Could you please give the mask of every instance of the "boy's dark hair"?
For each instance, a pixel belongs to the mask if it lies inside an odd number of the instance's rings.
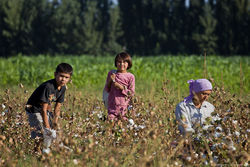
[[[73,73],[73,69],[71,65],[67,63],[63,63],[59,64],[56,68],[56,73],[66,73],[72,75]]]
[[[128,53],[124,52],[120,52],[122,53],[117,54],[115,58],[115,67],[117,67],[116,61],[117,63],[118,60],[122,60],[128,63],[128,68],[126,69],[130,69],[132,66],[132,61],[131,57]]]

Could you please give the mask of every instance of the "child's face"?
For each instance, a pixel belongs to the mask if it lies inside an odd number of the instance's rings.
[[[128,67],[128,62],[123,60],[119,60],[116,62],[117,70],[120,72],[126,72]]]
[[[210,95],[212,91],[210,90],[205,90],[207,91],[202,91],[197,93],[197,97],[198,97],[200,102],[202,103],[206,100],[207,100]]]
[[[55,78],[58,86],[63,86],[69,82],[71,77],[71,75],[67,73],[62,73],[58,72],[60,73],[55,73]]]

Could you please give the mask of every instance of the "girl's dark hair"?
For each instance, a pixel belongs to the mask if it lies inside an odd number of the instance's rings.
[[[59,64],[56,68],[56,73],[60,73],[58,72],[62,73],[66,73],[72,75],[73,73],[73,69],[71,65],[67,63],[63,63]]]
[[[117,54],[115,58],[115,67],[117,67],[117,64],[116,64],[118,60],[122,60],[128,63],[128,68],[126,69],[130,69],[132,66],[132,61],[131,57],[128,53],[124,52],[120,52],[122,53]]]

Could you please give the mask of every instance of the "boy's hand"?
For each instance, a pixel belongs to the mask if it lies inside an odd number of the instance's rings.
[[[57,129],[58,127],[58,117],[56,115],[52,122],[52,127],[53,129]]]
[[[54,122],[53,120],[52,127],[53,129],[57,129],[58,127],[58,126],[57,122]]]
[[[56,130],[47,128],[45,128],[44,131],[44,135],[52,138],[53,139],[57,138],[56,137]]]

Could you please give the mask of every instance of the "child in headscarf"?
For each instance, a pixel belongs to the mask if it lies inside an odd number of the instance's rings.
[[[212,91],[212,84],[206,79],[199,79],[195,80],[188,80],[190,93],[188,97],[184,98],[184,100],[177,105],[175,113],[177,122],[178,122],[178,127],[181,133],[184,134],[191,133],[195,132],[195,127],[202,126],[206,122],[206,118],[211,117],[211,113],[214,112],[214,106],[208,102],[206,101],[211,93]]]

